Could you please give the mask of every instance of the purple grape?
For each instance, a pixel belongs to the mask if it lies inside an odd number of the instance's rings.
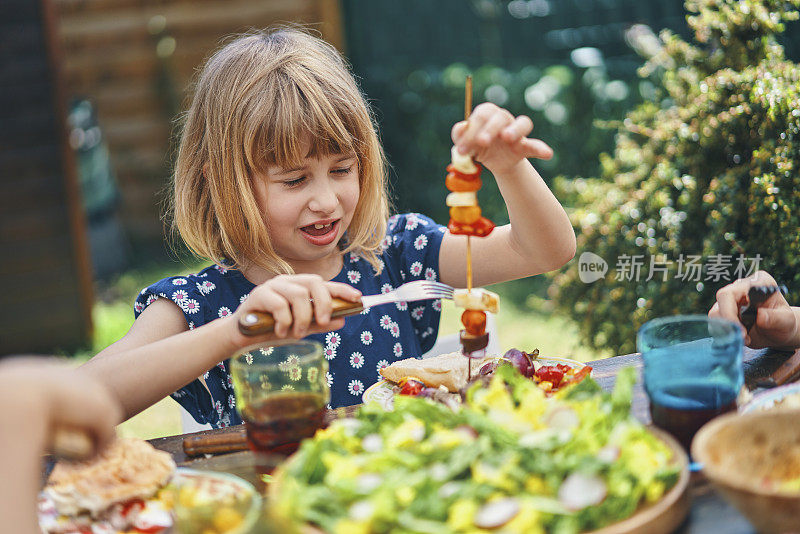
[[[498,361],[493,359],[483,364],[480,368],[478,374],[480,376],[485,376],[493,373],[496,369],[498,365]]]
[[[503,355],[502,359],[509,361],[523,376],[530,378],[534,373],[535,369],[532,361],[527,354],[517,349],[510,349]]]

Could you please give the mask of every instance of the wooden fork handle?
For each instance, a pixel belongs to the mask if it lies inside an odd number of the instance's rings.
[[[275,321],[271,313],[267,312],[258,312],[254,311],[247,314],[239,320],[239,329],[241,333],[248,336],[253,336],[274,332]],[[335,318],[349,316],[360,313],[364,308],[361,300],[355,302],[349,301],[334,297],[331,317]],[[314,320],[312,318],[312,324],[316,324]]]
[[[183,439],[183,449],[186,455],[191,457],[198,456],[205,454],[217,454],[247,450],[248,448],[246,430],[238,430],[234,432],[228,432],[208,435],[190,436]]]

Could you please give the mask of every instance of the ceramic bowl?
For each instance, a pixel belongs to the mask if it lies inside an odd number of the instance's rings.
[[[691,449],[694,460],[702,464],[704,474],[729,502],[733,504],[753,525],[759,532],[768,533],[800,532],[800,410],[777,410],[773,411],[755,411],[744,414],[731,413],[717,418],[704,425],[694,438]]]

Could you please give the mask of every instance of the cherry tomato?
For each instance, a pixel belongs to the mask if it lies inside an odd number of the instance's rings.
[[[491,221],[481,216],[475,223],[467,224],[459,223],[451,219],[448,225],[448,229],[452,235],[467,235],[479,237],[484,237],[490,234],[495,226]],[[454,210],[458,208],[450,208]]]
[[[420,380],[413,377],[404,377],[397,383],[400,387],[400,395],[417,396],[422,390],[426,388],[426,384]]]
[[[453,192],[469,192],[478,191],[482,185],[482,180],[478,177],[467,177],[459,173],[455,173],[451,172],[446,176],[445,185],[447,189]]]
[[[555,389],[559,387],[564,376],[564,372],[560,370],[557,366],[542,366],[536,371],[535,376],[541,381],[550,382]]]
[[[468,334],[476,336],[482,335],[485,331],[486,325],[486,316],[485,312],[477,310],[465,310],[461,316],[461,321],[465,328]]]

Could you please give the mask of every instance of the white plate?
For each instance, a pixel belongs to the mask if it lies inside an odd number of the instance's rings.
[[[201,484],[208,486],[222,499],[225,495],[234,495],[238,497],[251,496],[251,503],[239,527],[229,534],[241,534],[249,532],[259,518],[262,500],[260,495],[250,483],[237,476],[227,473],[197,470],[179,467],[168,485]],[[40,493],[39,502],[39,516],[40,524],[61,524],[58,514],[51,506],[48,498]],[[148,506],[146,513],[162,515],[167,514],[171,515],[170,523],[174,522],[174,511],[166,508],[161,501],[152,497],[145,502]],[[93,532],[112,533],[121,533],[106,522],[92,522]],[[169,524],[161,532],[171,532],[173,524]]]
[[[751,400],[739,408],[739,413],[747,413],[757,411],[764,411],[774,409],[800,409],[800,383],[793,383],[757,393]]]
[[[394,397],[393,388],[395,384],[385,379],[382,379],[363,392],[362,399],[362,403],[373,402],[378,402],[385,410],[389,411],[393,409],[393,401]],[[565,364],[573,368],[578,370],[586,366],[584,363],[571,359],[556,357],[550,357],[546,358],[538,358],[534,361],[534,365],[537,370],[542,366],[548,365]]]

